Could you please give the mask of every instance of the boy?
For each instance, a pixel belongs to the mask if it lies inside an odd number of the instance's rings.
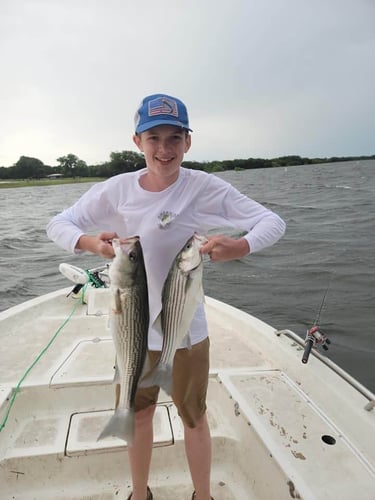
[[[163,285],[175,256],[194,232],[204,234],[211,229],[219,227],[234,227],[247,231],[244,237],[235,239],[219,235],[211,236],[201,250],[203,254],[208,254],[212,261],[226,261],[238,259],[274,244],[285,232],[285,224],[280,217],[256,202],[243,195],[228,183],[213,175],[181,167],[181,162],[191,146],[191,134],[186,106],[178,99],[164,94],[155,94],[144,98],[136,112],[134,142],[145,158],[146,168],[136,172],[120,174],[94,186],[71,207],[53,218],[47,226],[48,236],[63,248],[76,253],[90,251],[104,258],[112,258],[114,254],[111,244],[112,238],[139,235],[141,239],[148,281],[150,314],[150,324],[148,340],[150,363],[156,362],[163,342],[153,325],[161,309],[161,294]],[[210,500],[211,439],[206,416],[206,397],[209,367],[209,344],[204,309],[201,303],[197,309],[190,328],[191,350],[182,345],[177,351],[174,360],[172,397],[184,425],[185,448],[194,488],[192,500]],[[138,389],[135,402],[136,416],[134,443],[128,449],[133,485],[133,490],[128,500],[152,500],[152,493],[147,485],[150,467],[153,439],[152,422],[159,391],[158,387]],[[94,236],[86,234],[93,229],[100,232]]]

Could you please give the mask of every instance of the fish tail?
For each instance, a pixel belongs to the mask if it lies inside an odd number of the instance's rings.
[[[132,445],[134,436],[134,410],[130,409],[125,409],[117,408],[97,439],[97,441],[101,440],[108,437],[116,437],[126,441],[128,445]]]

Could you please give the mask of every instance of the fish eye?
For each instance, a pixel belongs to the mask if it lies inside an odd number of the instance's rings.
[[[190,243],[187,243],[185,248],[188,249],[190,249],[192,246],[192,242],[188,242]]]
[[[132,262],[136,262],[137,258],[137,256],[136,252],[132,251],[129,254],[129,260]]]

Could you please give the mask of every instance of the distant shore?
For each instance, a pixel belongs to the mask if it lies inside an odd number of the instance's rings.
[[[13,188],[41,186],[45,186],[67,184],[71,184],[93,182],[99,182],[105,180],[105,178],[97,177],[82,177],[78,178],[72,178],[50,179],[38,179],[22,180],[18,179],[8,180],[0,180],[0,189],[9,188]]]
[[[182,166],[186,168],[201,170],[211,173],[217,173],[225,171],[243,171],[251,169],[268,168],[272,168],[323,164],[366,161],[367,160],[375,161],[375,155],[369,156],[345,157],[317,158],[305,158],[295,155],[292,155],[283,157],[271,159],[251,158],[243,160],[229,160],[223,161],[201,162],[183,161]],[[84,173],[80,173],[76,172],[76,177],[62,175],[60,172],[47,176],[45,172],[37,178],[21,178],[23,175],[27,177],[27,174],[21,170],[20,178],[7,179],[1,176],[1,169],[5,168],[0,166],[0,188],[10,188],[44,186],[96,182],[100,182],[120,173],[132,172],[145,166],[133,162],[132,158],[128,158],[129,155],[134,155],[134,152],[115,153],[121,157],[116,166],[109,163],[107,171],[92,171],[93,167],[85,167],[91,169],[91,176],[86,177]],[[20,161],[32,163],[39,162],[39,160],[22,156]],[[17,165],[8,168],[17,170]],[[52,169],[52,167],[41,166]],[[59,176],[57,179],[55,175]]]

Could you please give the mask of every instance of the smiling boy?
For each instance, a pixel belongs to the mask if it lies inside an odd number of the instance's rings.
[[[142,243],[149,290],[150,322],[148,337],[148,354],[152,363],[159,357],[163,342],[154,324],[161,309],[161,294],[164,283],[174,258],[193,233],[205,234],[216,227],[236,228],[245,231],[245,235],[239,239],[218,235],[211,236],[201,250],[214,261],[226,261],[241,258],[274,244],[285,232],[285,224],[279,216],[241,193],[228,183],[214,175],[181,167],[184,155],[191,148],[191,137],[187,109],[180,99],[164,94],[155,94],[144,98],[136,112],[134,142],[145,157],[146,168],[136,172],[120,174],[94,186],[71,207],[54,217],[47,227],[48,236],[63,248],[76,253],[89,251],[105,258],[111,258],[115,255],[110,241],[115,237],[126,238],[138,234]],[[192,348],[181,345],[174,357],[172,398],[184,425],[185,449],[194,488],[192,500],[210,500],[211,439],[206,414],[206,398],[209,368],[209,341],[203,304],[199,304],[189,331]],[[159,391],[158,387],[138,388],[135,401],[136,417],[134,443],[128,449],[133,485],[131,500],[152,500],[152,494],[148,485],[153,439],[153,426],[152,422]],[[88,234],[92,229],[99,232],[93,236]]]

